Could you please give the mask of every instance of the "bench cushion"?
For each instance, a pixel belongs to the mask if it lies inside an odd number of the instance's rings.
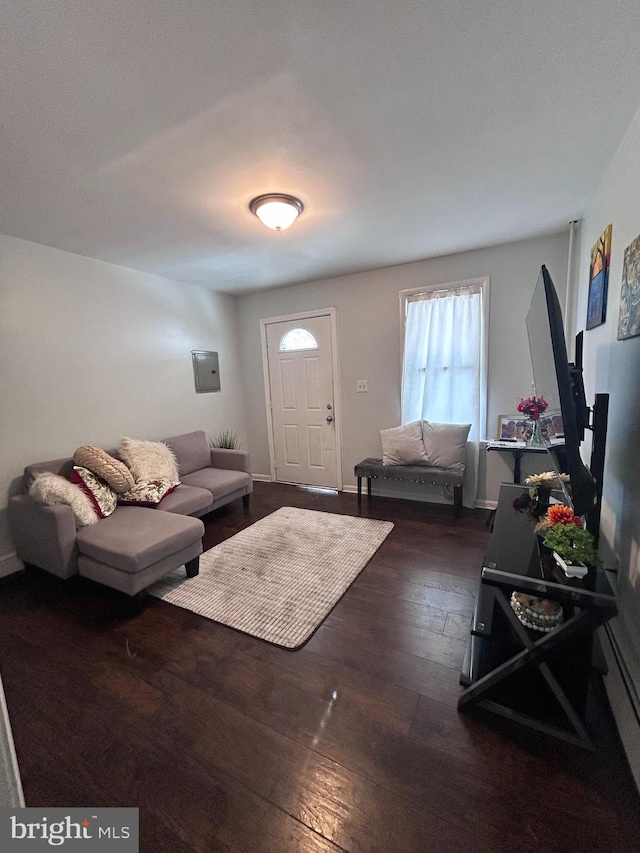
[[[120,570],[135,573],[188,546],[201,539],[204,533],[204,525],[199,519],[155,510],[150,508],[128,507],[118,507],[113,514],[90,527],[82,528],[78,531],[77,543],[80,553]]]
[[[424,484],[462,485],[464,476],[464,469],[455,468],[453,469],[433,467],[421,465],[383,465],[382,460],[378,458],[367,458],[355,466],[354,471],[356,476],[361,477],[401,481]]]

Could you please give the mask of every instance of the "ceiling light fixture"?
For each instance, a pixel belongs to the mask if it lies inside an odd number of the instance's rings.
[[[304,209],[303,203],[298,198],[285,194],[276,193],[261,195],[253,199],[249,204],[249,208],[267,227],[280,232],[290,227]]]

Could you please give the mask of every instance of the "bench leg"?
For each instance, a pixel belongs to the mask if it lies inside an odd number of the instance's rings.
[[[357,501],[358,505],[361,505],[362,495],[362,477],[358,475],[357,480]]]
[[[199,573],[199,557],[195,557],[193,560],[189,561],[185,564],[186,574],[188,578],[196,577]]]
[[[371,498],[372,492],[372,478],[368,476],[367,481],[367,490],[368,498]]]
[[[247,494],[242,496],[242,500],[243,506],[245,509],[249,507],[250,503],[250,494]]]
[[[454,500],[454,517],[459,517],[461,513],[462,509],[462,486],[453,486]]]

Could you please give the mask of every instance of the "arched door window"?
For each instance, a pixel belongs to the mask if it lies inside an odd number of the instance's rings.
[[[301,350],[318,349],[318,344],[314,336],[308,330],[301,328],[295,328],[285,333],[281,339],[279,347],[279,352],[296,351]]]

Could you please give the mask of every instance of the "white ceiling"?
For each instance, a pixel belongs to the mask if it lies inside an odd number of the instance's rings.
[[[640,102],[640,2],[633,0],[309,0],[0,0],[2,75],[0,94],[0,232],[232,294],[318,279],[526,237],[558,229],[581,214]],[[306,211],[287,233],[270,232],[247,209],[251,197],[269,191],[284,191],[301,197]]]

